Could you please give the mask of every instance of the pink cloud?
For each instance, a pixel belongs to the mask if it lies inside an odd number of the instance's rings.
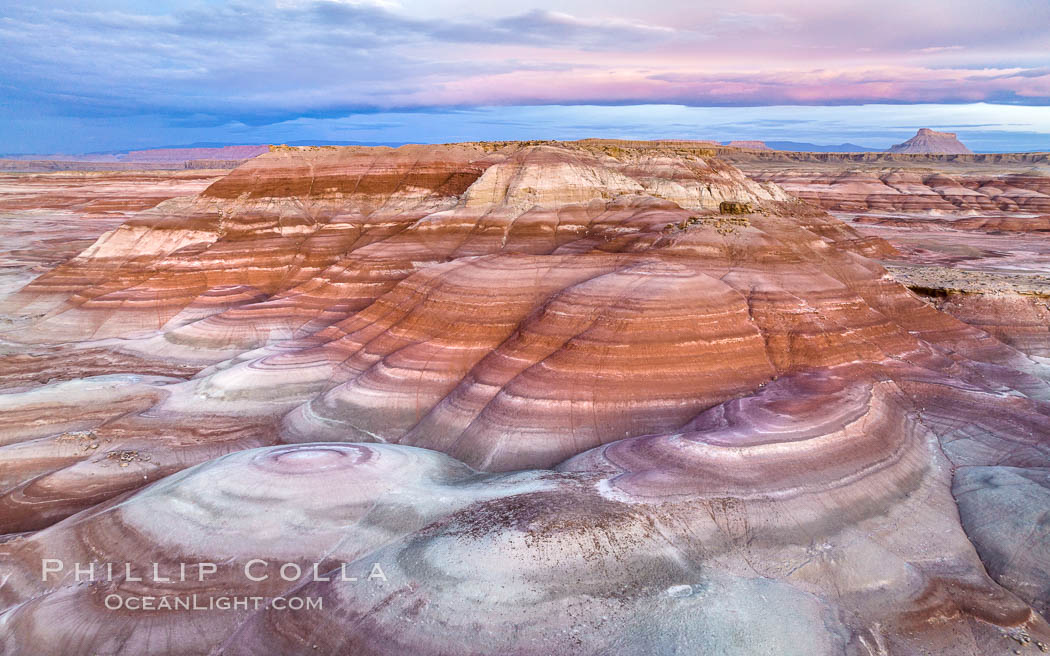
[[[902,102],[970,102],[1000,100],[1011,97],[1050,98],[1050,72],[1027,69],[940,69],[908,67],[730,72],[691,72],[682,70],[652,75],[611,65],[604,68],[591,67],[557,72],[526,70],[440,81],[422,93],[409,94],[396,98],[395,103],[529,104],[618,103],[677,103],[693,105],[724,104],[824,104]]]

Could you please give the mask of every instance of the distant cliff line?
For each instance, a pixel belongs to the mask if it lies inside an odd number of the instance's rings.
[[[817,163],[853,162],[874,163],[922,163],[941,164],[945,163],[1000,164],[1050,164],[1050,152],[1010,153],[942,154],[917,154],[878,152],[850,153],[775,151],[741,150],[724,148],[719,150],[719,156],[731,161],[753,161]]]
[[[93,172],[118,171],[146,171],[155,170],[160,171],[220,169],[233,169],[247,160],[192,160],[168,162],[138,162],[132,161],[110,162],[0,159],[0,172],[27,173],[36,173],[70,171]]]

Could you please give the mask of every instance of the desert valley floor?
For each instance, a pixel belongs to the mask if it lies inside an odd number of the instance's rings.
[[[491,654],[988,655],[1050,652],[1050,183],[1049,156],[773,153],[672,142],[589,141],[273,149],[231,170],[0,173],[0,654]],[[307,609],[113,610],[107,599],[116,596],[290,596],[322,598],[324,607]],[[79,581],[72,563],[173,572],[183,563],[221,563],[212,577],[118,576]],[[302,579],[247,580],[243,567],[252,560],[302,565]],[[48,579],[40,575],[44,558],[68,564]]]

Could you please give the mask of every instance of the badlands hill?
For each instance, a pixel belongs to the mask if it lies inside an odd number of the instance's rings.
[[[940,132],[927,128],[920,128],[915,136],[903,143],[892,146],[888,151],[895,153],[931,154],[968,154],[972,152],[958,140],[955,133]]]
[[[899,284],[874,259],[894,250],[767,181],[755,181],[696,142],[630,143],[597,140],[376,148],[277,148],[242,165],[194,196],[173,198],[136,215],[8,299],[0,399],[0,525],[9,580],[0,590],[0,650],[13,654],[29,644],[46,653],[405,654],[1005,654],[1049,640],[1050,544],[1038,522],[1050,498],[1050,388],[1045,367],[978,329],[943,314]],[[293,593],[323,598],[322,609],[136,612],[106,610],[106,595],[279,595]],[[226,568],[207,581],[78,583],[71,570],[41,581],[40,553],[72,562],[158,563],[162,573],[185,561],[222,563]],[[325,580],[251,582],[239,573],[252,559],[320,566]],[[379,562],[385,581],[341,580],[340,563],[362,578]],[[720,214],[723,200],[745,214]]]

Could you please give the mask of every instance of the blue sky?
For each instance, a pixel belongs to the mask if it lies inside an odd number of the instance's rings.
[[[995,3],[948,0],[863,2],[740,0],[731,3],[570,0],[522,5],[441,0],[263,0],[247,3],[188,0],[67,0],[0,5],[0,153],[88,152],[207,142],[246,143],[302,141],[435,142],[482,139],[617,137],[783,140],[882,147],[907,139],[919,126],[950,130],[977,151],[1050,150],[1050,2],[1003,0]]]

